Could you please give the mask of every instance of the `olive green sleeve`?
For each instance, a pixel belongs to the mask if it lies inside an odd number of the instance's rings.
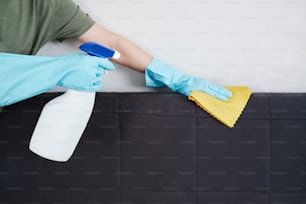
[[[72,0],[57,0],[56,3],[56,13],[54,17],[53,27],[54,39],[60,40],[61,41],[68,38],[76,38],[80,36],[84,33],[91,27],[93,26],[94,22],[94,21],[89,15],[84,13]]]

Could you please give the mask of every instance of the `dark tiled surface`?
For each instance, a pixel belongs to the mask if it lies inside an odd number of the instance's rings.
[[[58,163],[43,159],[29,151],[28,147],[31,135],[44,104],[58,94],[45,94],[6,108],[0,114],[0,203],[96,203],[119,204],[173,204],[210,204],[214,203],[231,204],[247,203],[296,204],[306,203],[306,94],[254,93],[233,130],[225,127],[183,96],[172,93],[100,93],[96,95],[96,102],[93,114],[72,158],[67,163]]]
[[[42,178],[43,164],[43,159],[38,157],[28,150],[29,141],[33,130],[38,119],[40,113],[39,109],[43,107],[43,104],[41,98],[36,98],[32,101],[28,101],[8,107],[0,115],[0,127],[1,131],[0,136],[0,183],[2,187],[19,186],[23,185],[32,186],[40,185],[39,184]]]
[[[271,109],[271,117],[274,119],[306,119],[306,94],[298,93],[294,94],[273,94],[269,97]]]
[[[120,94],[120,111],[127,113],[139,113],[169,115],[193,116],[195,111],[196,107],[193,102],[186,100],[186,97],[178,94],[169,94],[163,93],[165,94],[151,93],[145,93],[141,94]]]
[[[0,203],[18,204],[25,203],[30,203],[53,204],[58,203],[73,204],[97,203],[105,204],[103,203],[112,204],[120,204],[120,196],[119,192],[114,191],[95,188],[90,188],[82,187],[84,188],[71,187],[67,188],[50,186],[44,187],[45,186],[40,186],[36,188],[15,187],[11,187],[4,190],[0,190],[1,195],[0,198]]]
[[[241,119],[245,118],[256,119],[267,119],[270,117],[269,102],[270,97],[268,97],[268,94],[257,93],[252,95],[251,96],[248,102],[246,107],[240,117]]]
[[[306,203],[306,194],[304,193],[299,193],[281,194],[274,194],[274,193],[270,195],[270,203],[273,204],[302,204]]]
[[[191,192],[177,192],[147,191],[142,192],[132,191],[126,191],[121,194],[121,200],[122,204],[196,204],[195,195],[195,193]]]
[[[271,189],[273,192],[296,193],[306,192],[306,120],[273,120],[271,126],[271,152],[272,156],[271,167]]]
[[[245,192],[198,192],[197,195],[197,203],[202,204],[267,204],[268,202],[268,195],[265,193],[261,193],[253,192],[255,193]]]
[[[269,165],[269,120],[258,120],[250,119],[240,120],[233,129],[226,128],[217,123],[211,122],[204,118],[199,118],[197,126],[197,161],[198,187],[200,190],[211,191],[262,191],[268,189]]]
[[[122,113],[120,117],[121,123],[121,184],[123,189],[134,190],[140,189],[143,190],[192,190],[195,185],[195,137],[194,118],[190,117],[160,116],[137,114],[130,114]]]
[[[83,186],[92,187],[115,188],[119,188],[119,179],[118,175],[120,158],[119,157],[119,143],[118,114],[106,113],[100,114],[94,113],[92,118],[78,145],[76,150],[69,162],[65,163],[61,163],[44,160],[44,185],[67,186],[74,186],[78,187]],[[96,120],[93,118],[99,118],[99,123],[95,124]]]

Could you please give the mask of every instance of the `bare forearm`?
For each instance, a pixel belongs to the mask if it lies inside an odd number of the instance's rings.
[[[93,41],[99,43],[116,50],[121,53],[121,57],[117,60],[112,60],[115,62],[125,66],[129,67],[138,71],[143,72],[149,63],[151,62],[152,58],[148,53],[134,43],[122,36],[118,34],[108,31],[96,23],[92,28],[80,37],[79,39],[84,42]]]
[[[121,53],[121,57],[117,60],[112,60],[115,62],[129,67],[134,69],[138,71],[144,72],[145,69],[152,59],[152,57],[146,52],[141,48],[126,38],[122,36],[116,34],[117,36],[116,45],[112,48],[120,52]]]

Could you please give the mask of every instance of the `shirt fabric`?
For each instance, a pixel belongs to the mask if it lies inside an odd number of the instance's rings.
[[[42,46],[46,44],[48,41],[57,40],[61,41],[68,38],[77,38],[87,31],[95,22],[86,14],[71,0],[0,0],[0,52],[23,54],[36,54]]]

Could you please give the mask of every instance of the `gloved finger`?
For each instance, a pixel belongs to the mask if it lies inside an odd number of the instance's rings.
[[[231,97],[232,93],[227,90],[223,87],[219,86],[216,86],[212,84],[210,84],[208,89],[207,92],[210,95],[218,99],[223,101],[227,101],[229,97]]]
[[[220,86],[213,85],[212,89],[216,92],[221,95],[223,95],[228,98],[232,97],[232,95],[231,91],[230,91],[224,87]]]
[[[229,98],[225,96],[220,94],[215,93],[215,96],[214,97],[218,99],[223,101],[227,101],[228,99]]]
[[[98,72],[97,74],[96,72],[96,77],[102,77],[103,73],[102,72]]]
[[[102,81],[100,80],[101,81],[97,81],[92,84],[92,90],[95,91],[99,91],[97,90],[101,89],[102,85]]]
[[[98,60],[98,67],[102,69],[109,70],[115,70],[115,66],[107,59],[103,58],[98,58],[97,56]]]
[[[102,81],[101,80],[93,82],[93,86],[101,86],[102,85]]]
[[[207,90],[206,92],[213,97],[223,101],[227,101],[228,99],[229,98],[223,95],[218,93],[211,90]]]

